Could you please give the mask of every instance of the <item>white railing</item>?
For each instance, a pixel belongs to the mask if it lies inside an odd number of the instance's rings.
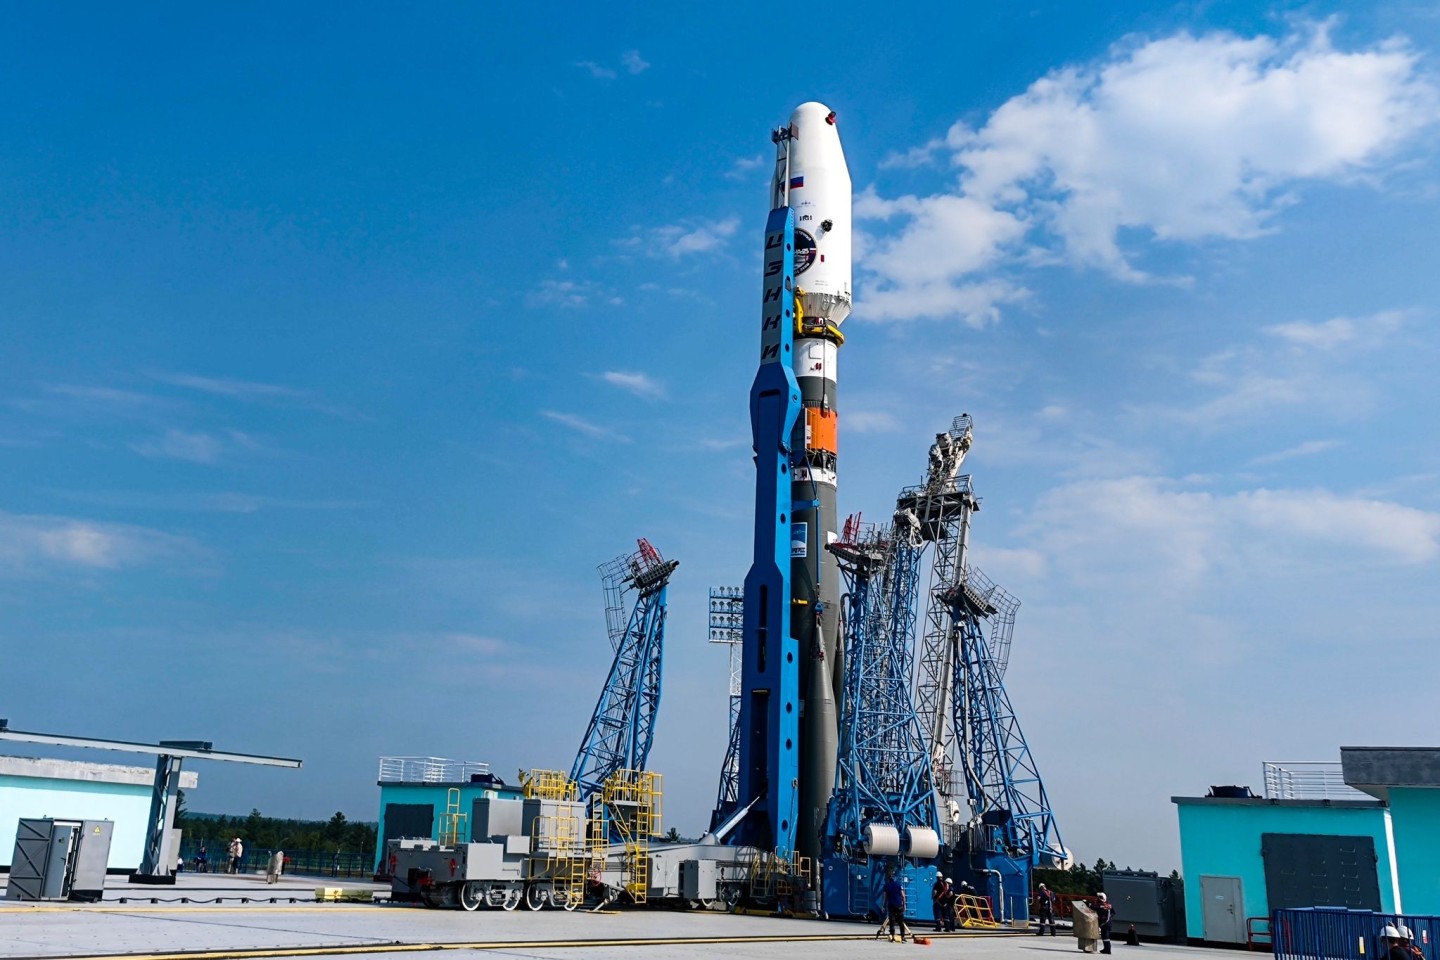
[[[1372,800],[1370,796],[1344,783],[1340,761],[1270,761],[1263,763],[1265,795],[1272,799]]]
[[[469,783],[472,775],[488,774],[490,769],[488,763],[456,760],[432,757],[380,757],[378,780],[383,783]]]

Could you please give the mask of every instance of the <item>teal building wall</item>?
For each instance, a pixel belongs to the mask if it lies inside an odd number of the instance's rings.
[[[1404,912],[1414,915],[1440,916],[1440,790],[1433,787],[1409,787],[1393,786],[1387,791],[1393,826],[1397,866],[1402,894]]]
[[[466,816],[458,838],[460,842],[469,842],[472,838],[470,832],[470,822],[474,801],[481,798],[520,798],[524,794],[520,787],[478,783],[410,783],[380,782],[380,808],[375,855],[377,870],[384,853],[385,809],[391,804],[424,804],[433,806],[434,814],[430,839],[438,839],[442,816],[446,813],[451,788],[459,791],[458,810]]]
[[[1262,833],[1289,833],[1372,837],[1377,857],[1377,877],[1383,911],[1395,911],[1398,893],[1390,831],[1389,812],[1380,801],[1323,801],[1174,797],[1178,812],[1188,938],[1203,939],[1203,908],[1199,878],[1203,875],[1240,877],[1246,918],[1270,915],[1261,847]],[[1407,892],[1404,905],[1413,912]]]
[[[136,870],[142,861],[151,799],[151,787],[141,785],[0,775],[0,867],[9,868],[13,854],[18,820],[25,818],[46,818],[68,820],[92,819],[114,821],[108,867],[117,870]]]

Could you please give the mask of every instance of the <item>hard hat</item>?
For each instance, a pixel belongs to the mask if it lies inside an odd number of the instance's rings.
[[[1398,928],[1403,939],[1413,939],[1413,934],[1410,928],[1402,924]]]
[[[1098,898],[1102,901],[1107,901],[1107,895],[1103,892],[1098,894]]]
[[[1387,924],[1380,932],[1381,937],[1392,939],[1399,939],[1404,937],[1400,930],[1394,924]]]

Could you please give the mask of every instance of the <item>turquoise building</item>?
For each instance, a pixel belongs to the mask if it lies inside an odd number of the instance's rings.
[[[1413,915],[1440,916],[1440,748],[1341,747],[1341,763],[1345,783],[1387,804],[1392,822],[1395,858],[1402,898],[1395,911]]]
[[[1329,906],[1413,915],[1440,915],[1440,784],[1440,749],[1343,747],[1341,763],[1266,764],[1266,797],[1255,796],[1246,788],[1215,788],[1205,797],[1173,797],[1179,821],[1188,939],[1221,944],[1246,943],[1252,933],[1267,933],[1270,912],[1280,908]]]
[[[10,869],[18,821],[23,818],[74,820],[108,820],[114,823],[108,860],[108,871],[127,873],[137,870],[143,858],[155,774],[153,768],[31,757],[0,756],[0,869]],[[189,791],[198,787],[198,775],[191,771],[181,771],[179,788]]]
[[[453,834],[458,843],[471,840],[469,829],[475,801],[482,798],[514,799],[523,797],[523,788],[518,784],[510,785],[490,772],[489,764],[429,757],[385,757],[380,759],[379,775],[380,801],[375,859],[377,875],[388,875],[384,857],[385,845],[389,840],[424,838],[439,840],[442,833]]]

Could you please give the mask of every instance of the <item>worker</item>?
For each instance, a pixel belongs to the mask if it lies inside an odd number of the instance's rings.
[[[887,874],[887,880],[882,889],[882,904],[885,911],[885,917],[875,935],[877,939],[885,933],[888,924],[890,939],[894,942],[898,934],[900,942],[904,942],[907,938],[913,941],[913,934],[905,923],[904,916],[906,905],[906,897],[904,889],[894,872]]]
[[[1112,927],[1115,911],[1114,907],[1109,902],[1107,896],[1104,892],[1100,892],[1094,907],[1099,923],[1100,938],[1102,942],[1102,948],[1101,953],[1109,955],[1112,951]]]
[[[244,853],[244,848],[243,841],[238,836],[233,838],[228,847],[229,862],[228,867],[228,872],[234,874],[240,874]]]
[[[966,921],[980,918],[972,915],[976,902],[974,898],[978,895],[969,882],[962,880],[955,892],[954,910],[961,926]]]
[[[932,886],[932,909],[934,920],[934,932],[940,932],[944,929],[945,901],[951,894],[950,886],[946,877],[937,873],[935,882]]]
[[[1037,929],[1037,936],[1043,936],[1047,925],[1051,936],[1056,936],[1055,916],[1056,898],[1055,894],[1043,882],[1039,884],[1036,896],[1038,920]]]
[[[1382,943],[1386,949],[1384,960],[1423,960],[1423,953],[1413,944],[1410,930],[1402,925],[1392,924],[1385,926],[1381,932]]]

